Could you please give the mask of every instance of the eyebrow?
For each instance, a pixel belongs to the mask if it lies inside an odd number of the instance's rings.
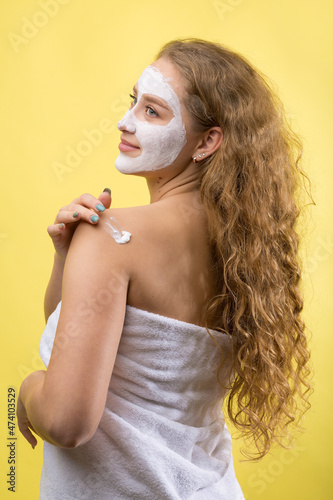
[[[162,107],[167,110],[170,111],[171,108],[165,104],[164,104],[159,100],[153,97],[149,94],[149,98],[148,96],[147,98],[145,94],[143,94],[142,97],[143,98],[147,101],[149,101],[161,107]],[[135,85],[133,88],[133,92],[137,93],[137,90]]]

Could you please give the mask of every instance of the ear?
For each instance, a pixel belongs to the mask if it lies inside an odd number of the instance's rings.
[[[195,162],[205,159],[210,156],[221,146],[223,139],[223,133],[220,127],[216,126],[211,128],[203,133],[199,142],[193,153],[192,157]]]

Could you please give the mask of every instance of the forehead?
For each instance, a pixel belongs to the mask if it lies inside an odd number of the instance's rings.
[[[175,105],[180,103],[181,97],[182,83],[178,72],[171,62],[165,59],[159,59],[145,69],[142,73],[138,81],[137,86],[139,94],[154,94]]]
[[[139,93],[142,94],[147,93],[157,95],[162,97],[165,99],[167,96],[168,100],[174,98],[175,93],[172,88],[170,84],[170,79],[165,77],[156,67],[152,66],[148,66],[142,73],[139,79],[137,84]]]
[[[180,98],[184,88],[184,82],[181,75],[179,71],[176,67],[169,59],[165,58],[160,58],[153,63],[152,66],[159,70],[168,81],[171,86],[178,96]]]

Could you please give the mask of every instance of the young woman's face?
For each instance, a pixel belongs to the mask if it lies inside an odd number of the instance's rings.
[[[180,101],[180,97],[183,90],[183,83],[179,74],[171,62],[164,59],[160,59],[144,70],[133,90],[133,100],[130,108],[118,124],[118,128],[122,131],[119,156],[116,160],[115,165],[120,172],[128,174],[158,170],[171,165],[177,158],[187,142],[187,135],[184,120],[188,119],[186,112]]]

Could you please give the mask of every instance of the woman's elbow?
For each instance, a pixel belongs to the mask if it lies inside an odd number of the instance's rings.
[[[48,430],[46,440],[55,446],[68,449],[73,449],[86,443],[89,441],[96,431],[98,425],[89,425],[85,424],[83,425],[79,423],[69,425],[64,422],[58,421],[51,426]]]
[[[57,447],[68,449],[73,449],[85,444],[90,440],[94,433],[88,434],[84,433],[80,434],[74,433],[54,433],[50,432],[45,440],[51,444]]]

